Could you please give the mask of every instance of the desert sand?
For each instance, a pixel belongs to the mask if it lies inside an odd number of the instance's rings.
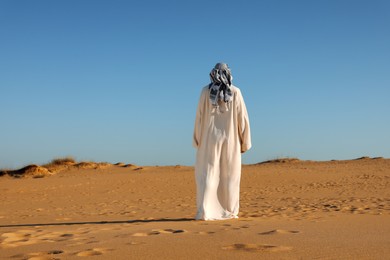
[[[193,167],[183,166],[138,166],[130,164],[86,163],[59,161],[43,166],[31,165],[19,170],[0,172],[0,246],[0,259],[78,259],[82,258],[103,259],[390,259],[390,159],[364,157],[356,160],[319,162],[293,159],[279,159],[252,165],[243,165],[241,188],[241,210],[239,219],[220,221],[197,221],[193,219],[195,212],[195,188]]]

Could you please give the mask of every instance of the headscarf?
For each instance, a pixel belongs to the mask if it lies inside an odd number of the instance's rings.
[[[210,101],[214,107],[219,107],[218,102],[221,101],[228,103],[232,101],[232,92],[231,88],[232,82],[233,76],[232,78],[231,72],[227,64],[223,63],[217,63],[210,73],[211,84],[209,85],[210,95],[209,94]]]

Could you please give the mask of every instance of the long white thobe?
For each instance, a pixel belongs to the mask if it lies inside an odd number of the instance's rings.
[[[207,86],[203,88],[197,109],[193,139],[193,146],[197,148],[195,172],[197,191],[197,208],[196,219],[213,220],[232,218],[237,218],[239,211],[239,196],[241,172],[241,153],[250,149],[251,145],[250,129],[249,120],[246,108],[240,89],[232,85],[233,99],[230,103],[219,102],[219,107],[215,108],[209,100],[209,88]]]

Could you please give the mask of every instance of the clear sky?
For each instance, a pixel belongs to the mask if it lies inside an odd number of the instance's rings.
[[[288,0],[248,1],[124,1],[110,0],[56,1],[0,0],[0,168],[13,168],[32,163],[43,164],[56,157],[73,156],[78,160],[86,160],[133,163],[141,165],[194,165],[195,151],[192,145],[194,119],[201,88],[209,83],[209,72],[216,63],[221,61],[229,64],[234,78],[232,82],[242,90],[251,122],[253,148],[243,155],[243,163],[254,163],[278,157],[296,157],[306,160],[352,159],[362,156],[377,156],[390,157],[390,1],[366,0],[292,1]]]

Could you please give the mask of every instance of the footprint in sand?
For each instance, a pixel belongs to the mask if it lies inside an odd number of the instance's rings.
[[[3,239],[1,242],[1,246],[4,248],[15,247],[23,245],[27,245],[34,244],[34,241],[31,240],[31,233],[29,232],[10,232],[8,233],[4,233],[0,236],[4,238]]]
[[[139,237],[155,235],[164,234],[175,234],[187,232],[186,230],[176,229],[178,230],[172,229],[153,229],[153,230],[147,233],[135,233],[131,235]]]
[[[207,231],[209,232],[203,231],[198,231],[200,232],[195,232],[196,234],[203,235],[210,235],[215,233],[217,232],[211,231]]]
[[[231,245],[222,247],[222,249],[227,250],[234,250],[250,252],[276,252],[287,251],[292,249],[292,247],[280,246],[271,245],[263,244],[235,244]]]
[[[120,234],[113,236],[116,238],[128,238],[134,235],[130,233],[126,233],[124,234]]]
[[[273,230],[265,232],[259,233],[259,235],[269,235],[284,234],[293,234],[300,233],[300,231],[293,231],[285,230],[275,229],[277,230]]]
[[[46,242],[59,242],[68,240],[73,239],[73,234],[58,232],[45,232],[42,230],[18,230],[14,232],[3,233],[1,236],[4,239],[0,243],[0,247],[7,248],[17,247],[20,246],[29,245]]]
[[[89,249],[75,253],[76,256],[84,257],[93,256],[102,255],[107,252],[110,251],[114,250],[113,249],[103,248],[91,248],[93,249]]]
[[[234,227],[231,229],[235,230],[239,230],[244,228],[248,228],[251,226],[247,225],[243,225],[241,226]]]
[[[37,252],[26,254],[21,254],[12,256],[11,258],[19,258],[31,260],[47,260],[60,259],[55,257],[58,255],[58,256],[64,253],[64,251],[62,250],[52,250],[50,251],[41,252]]]
[[[126,243],[126,245],[138,245],[147,244],[144,242],[135,242],[134,241]]]

